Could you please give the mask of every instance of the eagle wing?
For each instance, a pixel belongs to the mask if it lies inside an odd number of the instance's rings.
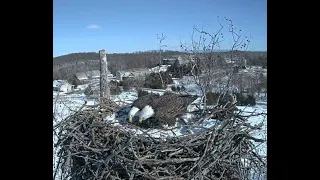
[[[174,119],[175,119],[175,116],[179,114],[184,110],[185,106],[185,104],[183,100],[179,95],[175,94],[166,94],[168,95],[163,95],[162,98],[160,98],[157,100],[153,102],[152,107],[154,107],[155,111],[155,116],[156,116],[158,120],[165,119],[169,120]]]
[[[176,116],[180,115],[187,110],[187,106],[198,97],[180,97],[182,96],[176,94],[170,93],[171,94],[166,94],[155,100],[150,104],[154,109],[155,113],[155,119],[161,124],[166,124],[170,126],[174,125],[176,122]]]
[[[138,99],[133,102],[133,106],[134,106],[140,109],[144,108],[144,106],[145,106],[151,103],[151,101],[152,103],[154,99],[157,99],[155,98],[159,96],[155,94],[150,94],[143,96],[138,98]]]

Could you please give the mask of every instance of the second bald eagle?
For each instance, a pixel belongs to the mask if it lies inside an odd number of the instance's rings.
[[[139,123],[149,118],[154,117],[158,123],[164,126],[171,126],[175,125],[176,119],[176,117],[180,117],[179,116],[184,114],[187,110],[188,105],[192,103],[193,101],[197,99],[197,96],[195,96],[185,95],[185,96],[172,93],[168,93],[163,95],[159,97],[154,98],[152,102],[146,105],[145,106],[141,111],[139,117]]]
[[[159,94],[155,94],[151,93],[152,94],[148,94],[140,97],[134,101],[132,106],[128,114],[129,118],[129,122],[132,122],[134,116],[142,109],[147,105],[151,103],[156,99],[160,97],[160,95]]]

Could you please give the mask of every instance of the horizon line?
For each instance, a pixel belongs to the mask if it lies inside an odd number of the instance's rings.
[[[142,51],[137,50],[139,51],[123,52],[114,52],[108,53],[107,51],[107,54],[130,54],[142,52],[142,53],[145,52],[152,52],[156,51],[156,52],[160,50],[143,50],[145,51],[141,50]],[[99,53],[99,51],[96,52],[90,51],[86,52],[73,52],[61,55],[55,56],[53,56],[53,58],[60,57],[60,56],[64,56],[72,54],[83,53]],[[238,50],[236,51],[243,52],[267,52],[267,50]],[[185,53],[192,53],[192,51],[187,51],[189,52],[184,51],[174,50],[161,50],[164,52],[169,51]],[[232,50],[213,50],[215,51],[211,51],[214,52],[228,52]],[[204,52],[206,51],[204,51],[197,51],[201,53]]]

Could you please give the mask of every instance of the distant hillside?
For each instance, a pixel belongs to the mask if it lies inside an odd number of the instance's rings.
[[[119,61],[142,60],[141,59],[149,65],[148,61],[151,61],[158,58],[159,60],[159,52],[157,51],[147,51],[145,52],[124,53],[118,53],[108,54],[108,62]],[[55,66],[67,63],[72,63],[82,61],[82,62],[95,60],[99,60],[99,54],[95,52],[83,52],[79,53],[73,53],[56,57],[53,58],[53,66]],[[176,51],[166,51],[162,52],[162,54],[163,58],[164,57],[175,55],[183,54],[182,52]]]
[[[114,61],[121,62],[131,61],[135,60],[135,63],[137,63],[140,65],[140,61],[141,61],[145,64],[144,65],[141,66],[145,66],[153,65],[153,61],[157,61],[158,58],[159,60],[159,52],[154,50],[154,51],[139,52],[131,53],[118,53],[108,54],[108,62],[112,64]],[[56,57],[53,58],[53,65],[54,69],[57,66],[69,63],[83,62],[94,61],[98,61],[99,59],[99,54],[95,52],[83,52],[79,53],[73,53]],[[255,60],[258,58],[265,58],[265,60],[267,56],[267,52],[259,51],[246,51],[248,52],[241,51],[237,51],[237,52],[233,54],[236,56],[240,54],[246,58],[248,60]],[[162,57],[165,58],[173,55],[177,55],[184,54],[183,52],[175,51],[165,51],[162,53]],[[216,52],[224,57],[232,55],[231,54],[230,52]]]
[[[96,52],[82,52],[80,53],[73,53],[53,58],[53,78],[70,79],[75,73],[90,70],[99,70],[99,54]],[[156,66],[159,62],[160,58],[159,51],[154,50],[152,51],[139,52],[129,53],[115,53],[107,55],[108,61],[108,69],[114,74],[118,69],[135,68],[146,67],[150,68]],[[247,60],[247,65],[266,65],[267,57],[267,52],[243,52],[239,51],[235,53],[234,52],[234,56],[243,55]],[[162,58],[166,58],[174,55],[178,55],[185,54],[184,52],[174,51],[163,51],[162,54]],[[229,52],[218,52],[221,56],[226,57],[232,54]]]
[[[66,79],[66,74],[70,74],[68,77],[72,76],[71,74],[75,74],[76,72],[80,72],[86,70],[99,70],[99,54],[95,52],[85,52],[81,53],[73,53],[61,56],[55,57],[53,59],[53,78],[62,78]],[[114,75],[117,70],[122,69],[131,68],[148,67],[148,68],[156,66],[159,62],[160,58],[159,51],[152,51],[141,52],[127,53],[119,53],[107,54],[108,62],[108,68]],[[162,54],[162,58],[169,57],[173,55],[179,55],[184,53],[177,51],[163,51]]]
[[[99,54],[94,52],[87,52],[83,53],[73,53],[56,57],[53,58],[53,66],[66,63],[70,63],[78,61],[96,60],[99,60]]]

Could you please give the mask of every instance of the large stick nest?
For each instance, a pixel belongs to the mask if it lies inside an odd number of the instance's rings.
[[[77,180],[101,179],[223,179],[252,179],[252,172],[265,174],[266,168],[266,159],[261,157],[253,151],[254,148],[253,141],[264,141],[251,137],[250,132],[260,128],[261,126],[251,127],[245,120],[238,115],[231,113],[212,127],[196,134],[192,134],[178,137],[154,138],[147,134],[135,134],[111,123],[103,120],[103,117],[114,112],[116,108],[111,102],[103,105],[98,105],[85,110],[80,111],[60,122],[54,129],[59,129],[58,140],[54,147],[59,147],[58,156],[59,159],[57,169],[62,170],[57,178]],[[58,176],[55,171],[54,176]]]

